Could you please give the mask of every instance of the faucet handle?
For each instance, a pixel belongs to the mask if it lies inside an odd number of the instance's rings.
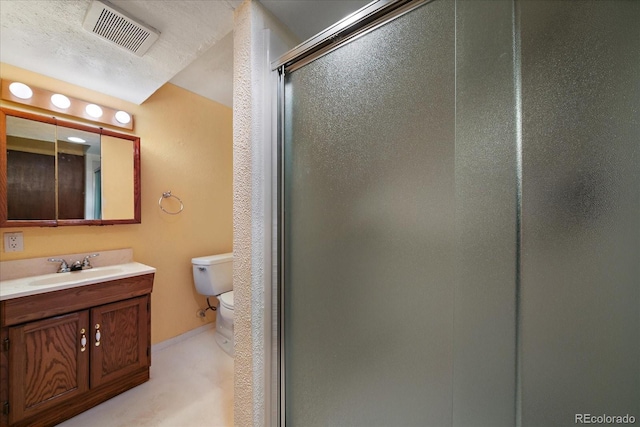
[[[89,259],[95,257],[99,256],[99,252],[95,254],[85,256],[82,262],[82,269],[89,269],[94,267],[90,264],[90,263]]]
[[[70,269],[67,263],[64,259],[50,258],[46,261],[53,262],[60,262],[60,264],[59,268],[57,272],[59,273],[68,272],[70,271]]]

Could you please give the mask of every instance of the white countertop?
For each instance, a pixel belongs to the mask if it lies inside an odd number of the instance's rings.
[[[20,297],[39,294],[93,284],[97,283],[142,275],[156,272],[156,268],[135,262],[130,263],[111,265],[73,272],[63,273],[54,273],[9,280],[0,281],[0,301]]]

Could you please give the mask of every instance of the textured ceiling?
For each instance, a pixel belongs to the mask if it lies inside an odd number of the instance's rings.
[[[0,0],[0,61],[138,104],[142,103],[167,81],[228,106],[232,104],[233,24],[233,11],[243,0],[111,0],[111,4],[159,31],[160,37],[144,56],[139,57],[84,30],[81,24],[92,0]],[[286,25],[303,41],[368,3],[366,0],[262,0],[261,3]]]

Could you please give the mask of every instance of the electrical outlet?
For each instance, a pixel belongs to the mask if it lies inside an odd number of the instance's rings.
[[[16,252],[23,251],[24,249],[23,236],[22,232],[15,232],[11,233],[4,233],[4,252]]]

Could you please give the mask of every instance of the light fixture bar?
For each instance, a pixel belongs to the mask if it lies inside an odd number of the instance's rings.
[[[133,130],[133,116],[129,113],[104,106],[63,95],[58,92],[54,92],[28,85],[28,89],[31,89],[32,94],[29,98],[24,98],[14,95],[10,89],[11,83],[23,83],[10,80],[2,79],[0,92],[3,100],[9,101],[63,114],[124,129]],[[69,101],[69,105],[65,108],[66,102],[60,103],[61,96]],[[88,113],[97,111],[95,107],[102,111],[101,115]],[[122,117],[129,117],[129,122],[122,121]]]

